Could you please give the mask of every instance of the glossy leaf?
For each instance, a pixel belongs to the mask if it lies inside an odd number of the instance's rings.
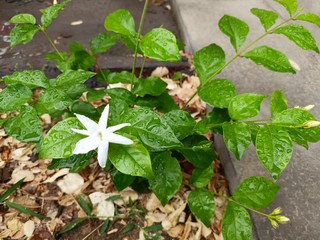
[[[233,198],[238,202],[248,207],[256,209],[261,209],[266,207],[270,205],[273,201],[277,193],[281,186],[275,184],[274,182],[266,178],[258,176],[254,176],[246,179],[241,182],[233,194]]]
[[[270,70],[277,72],[284,72],[295,73],[295,71],[291,65],[287,56],[280,52],[274,49],[267,46],[260,46],[244,54],[244,58],[248,58],[258,65],[261,65],[265,67]]]
[[[11,75],[4,76],[3,79],[7,85],[15,83],[20,83],[32,89],[40,87],[42,88],[46,88],[50,85],[47,78],[43,72],[39,70],[24,70],[26,71],[19,72],[15,72]]]
[[[37,213],[33,211],[28,209],[21,205],[13,202],[10,202],[6,201],[5,203],[7,206],[16,210],[27,215],[33,216],[38,218],[41,219],[47,219],[45,220],[51,219],[43,215]]]
[[[153,76],[151,76],[151,77],[139,79],[139,80],[134,86],[133,90],[132,90],[134,94],[136,94],[141,97],[143,97],[148,94],[149,95],[154,96],[158,96],[162,94],[166,89],[167,83],[162,80],[161,78]]]
[[[290,137],[289,133],[270,125],[266,125],[260,129],[257,135],[256,142],[256,149],[259,159],[270,173],[274,179],[277,179],[282,171],[285,169],[291,158],[293,150],[292,141]]]
[[[95,64],[96,60],[95,56],[93,56],[87,52],[83,45],[77,42],[71,42],[68,47],[70,52],[71,52],[71,55],[68,61],[70,66],[70,69],[76,70],[80,69],[83,70],[87,70],[89,69]]]
[[[90,118],[90,119],[97,120],[99,119],[100,115],[98,111],[93,105],[88,102],[80,101],[82,100],[78,100],[74,102],[73,102],[71,106],[70,105],[70,110],[74,113],[80,114],[86,116]]]
[[[320,28],[320,17],[318,15],[311,13],[305,13],[303,14],[302,14],[296,17],[296,20],[299,20],[307,22],[314,24]]]
[[[104,25],[107,30],[122,34],[126,36],[134,36],[136,32],[134,20],[131,14],[128,10],[124,9],[120,9],[108,15],[105,20]]]
[[[141,98],[137,98],[136,103],[136,105],[144,107],[152,108],[156,108],[159,111],[165,113],[178,109],[178,105],[177,104],[171,96],[165,91],[159,96],[154,96],[146,95],[145,97]]]
[[[55,88],[48,88],[45,92],[41,93],[37,102],[34,106],[37,111],[39,115],[47,113],[53,116],[57,116],[61,114],[68,107],[72,104],[72,100],[62,91]]]
[[[127,116],[129,109],[129,104],[124,101],[123,100],[116,97],[117,98],[111,98],[111,100],[109,102],[109,106],[110,108],[109,113],[108,124],[110,124],[110,126],[119,124],[120,122],[124,122],[124,118]]]
[[[130,145],[110,144],[108,157],[115,168],[121,172],[121,173],[133,176],[140,176],[151,180],[154,176],[151,164],[151,160],[149,154],[147,150],[142,144],[135,140],[134,144]],[[129,138],[132,139],[132,137]]]
[[[236,96],[232,98],[228,109],[230,117],[235,120],[241,120],[251,118],[257,115],[260,111],[260,106],[263,100],[267,98],[269,96],[265,95],[254,94],[244,93],[246,94],[241,94]]]
[[[282,91],[280,90],[275,90],[272,95],[271,100],[270,106],[271,116],[275,116],[288,108],[287,101]]]
[[[46,28],[51,24],[54,19],[58,17],[59,12],[64,9],[65,5],[69,2],[70,2],[70,0],[66,0],[58,4],[53,5],[45,9],[40,10],[42,13],[41,20],[42,26]]]
[[[192,175],[190,179],[191,184],[197,188],[201,188],[206,186],[211,180],[213,176],[213,169],[211,164],[209,167],[205,168],[196,168],[192,171]]]
[[[244,153],[249,146],[251,142],[251,135],[249,127],[246,123],[238,122],[228,123],[230,122],[226,122],[222,124],[223,129],[223,133],[224,141],[228,149],[233,153],[239,161],[242,157]]]
[[[133,103],[135,99],[135,96],[128,90],[124,88],[111,88],[113,89],[108,89],[104,91],[112,98],[117,98],[117,100],[119,100],[123,101],[127,104],[129,105]]]
[[[19,24],[17,25],[11,30],[10,35],[10,47],[12,48],[19,44],[25,44],[29,42],[33,39],[34,36],[39,30],[38,26],[32,24],[26,23],[28,24]]]
[[[131,127],[127,129],[129,129],[131,134],[139,138],[145,146],[146,146],[152,151],[158,151],[165,150],[173,148],[181,147],[182,146],[181,142],[177,139],[169,125],[156,114],[156,113],[149,109],[145,108],[135,108],[130,110],[128,114],[125,117],[124,122],[131,123]]]
[[[188,197],[187,202],[188,200],[188,205],[193,215],[197,218],[208,227],[210,226],[212,220],[213,220],[215,208],[215,202],[212,193],[206,189],[198,189],[191,191]]]
[[[236,51],[241,47],[246,40],[246,38],[249,32],[249,27],[246,23],[239,19],[235,17],[227,15],[224,15],[220,20],[218,24],[221,31],[225,34],[230,38],[231,43]]]
[[[201,83],[203,83],[207,81],[223,67],[225,63],[225,54],[222,48],[216,44],[212,44],[208,46],[201,49],[195,53],[194,58],[194,62],[195,68]]]
[[[273,32],[277,34],[282,34],[292,41],[297,45],[303,49],[306,50],[312,50],[318,53],[319,53],[319,49],[317,45],[317,43],[310,31],[301,25],[293,24],[289,25],[287,25],[279,28],[274,31]]]
[[[129,84],[131,83],[131,79],[132,75],[130,72],[126,71],[122,71],[120,72],[113,72],[108,74],[106,78],[107,78],[107,83],[110,84],[115,84],[120,83]],[[134,78],[134,82],[137,82],[137,80],[138,79]]]
[[[181,169],[179,163],[176,158],[171,157],[171,152],[164,152],[155,156],[152,161],[153,170],[155,175],[155,178],[149,180],[150,187],[160,201],[163,206],[167,204],[170,199],[174,196],[179,189],[182,183],[182,176]]]
[[[24,142],[31,142],[35,143],[39,142],[42,138],[42,130],[41,123],[36,111],[30,106],[22,105],[20,109],[20,114],[14,117],[11,117],[5,122],[4,127],[6,133],[18,140]]]
[[[115,186],[118,191],[121,191],[131,185],[135,179],[135,176],[133,176],[125,174],[122,173],[115,168],[113,168],[110,174],[111,174],[112,179]]]
[[[291,17],[297,10],[298,8],[298,1],[296,0],[273,0],[275,1],[282,5],[287,10]]]
[[[78,203],[82,209],[83,209],[87,216],[91,216],[92,214],[92,204],[88,196],[84,194],[81,194],[77,196],[77,199],[76,197]]]
[[[141,40],[140,46],[142,51],[144,55],[152,59],[160,61],[172,62],[176,62],[181,60],[176,38],[173,33],[163,28],[155,28],[147,33]]]
[[[10,23],[17,24],[22,24],[27,23],[32,24],[36,24],[36,20],[34,16],[30,14],[20,14],[13,16],[9,21]]]
[[[69,59],[68,58],[68,54],[65,52],[60,52],[60,54],[59,54],[56,52],[52,52],[44,55],[44,59],[48,61],[54,61],[56,65],[57,68],[62,72],[63,72],[71,68]]]
[[[234,203],[230,202],[229,202],[226,209],[222,222],[222,234],[225,240],[251,240],[252,232],[252,225],[251,221],[250,216],[246,209]]]
[[[236,89],[234,85],[231,81],[224,79],[214,79],[209,82],[202,87],[198,93],[201,99],[211,106],[212,106],[220,108],[228,108],[230,102],[233,97],[236,96]]]
[[[14,184],[8,189],[3,193],[0,196],[0,203],[1,203],[8,197],[13,193],[21,186],[24,181],[24,178],[21,179],[17,182]]]
[[[76,143],[80,140],[84,138],[84,136],[76,133],[70,129],[72,128],[77,129],[83,129],[82,125],[77,118],[68,118],[59,122],[50,129],[45,138],[41,146],[40,153],[40,158],[67,158],[72,156]]]
[[[137,39],[140,43],[142,36],[141,34],[138,38],[137,34],[138,35],[136,32],[135,34],[131,36],[127,36],[123,35],[121,37],[122,42],[128,49],[132,50],[133,54],[135,51]],[[138,47],[138,54],[143,54],[141,50],[140,45]]]
[[[278,14],[272,11],[267,10],[263,9],[253,8],[251,9],[251,13],[258,17],[262,25],[266,31],[273,26],[276,22],[278,18]]]
[[[90,50],[91,50],[93,54],[102,53],[108,51],[111,47],[115,45],[119,39],[119,35],[114,33],[108,32],[102,32],[104,33],[100,33],[93,37],[92,41],[90,43]]]
[[[106,94],[106,89],[99,89],[97,90],[93,89],[89,89],[86,96],[88,100],[88,101],[92,102],[99,101],[104,98],[104,97]]]
[[[28,101],[32,98],[32,91],[27,87],[23,85],[19,84],[11,84],[5,88],[1,93],[0,91],[0,111],[1,113],[12,112],[19,109],[21,105],[22,105]]]
[[[181,110],[173,110],[163,115],[163,119],[171,128],[178,139],[181,140],[192,134],[196,123],[194,119],[188,112]]]
[[[249,124],[249,127],[251,135],[251,140],[255,147],[256,143],[256,137],[258,132],[260,128],[261,127],[257,124]]]

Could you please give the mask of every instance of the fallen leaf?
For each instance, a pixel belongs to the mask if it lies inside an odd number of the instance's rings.
[[[24,234],[28,237],[34,236],[33,235],[33,233],[35,229],[35,223],[31,220],[29,220],[23,224],[23,228]]]
[[[95,192],[91,194],[90,193],[89,197],[92,203],[93,207],[93,211],[92,211],[94,215],[104,217],[113,217],[115,212],[115,208],[113,202],[109,201],[106,201],[106,199],[115,194],[108,194],[100,192]]]
[[[84,183],[84,180],[79,174],[75,173],[70,173],[66,175],[62,179],[57,182],[57,184],[62,191],[63,192],[67,194],[74,194],[79,193]]]
[[[11,181],[9,182],[14,184],[16,183],[23,178],[24,178],[24,182],[30,182],[34,180],[34,174],[29,170],[24,170],[20,168],[16,168],[12,173],[11,177],[12,177]]]

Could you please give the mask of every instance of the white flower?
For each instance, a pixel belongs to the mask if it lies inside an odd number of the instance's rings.
[[[103,169],[106,165],[108,155],[109,143],[113,143],[127,145],[133,144],[133,141],[123,136],[113,133],[122,128],[130,125],[129,123],[125,123],[113,126],[107,128],[107,124],[109,111],[109,105],[107,105],[103,111],[100,118],[98,123],[97,123],[85,116],[79,114],[75,114],[78,119],[84,126],[87,130],[74,129],[70,129],[73,131],[80,134],[86,135],[87,137],[78,141],[72,154],[84,154],[88,152],[97,148],[98,150],[98,160],[99,164]]]

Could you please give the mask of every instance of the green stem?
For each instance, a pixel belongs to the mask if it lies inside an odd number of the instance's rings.
[[[147,57],[145,55],[141,66],[141,67],[139,75],[139,80],[142,76],[142,75],[146,61]]]
[[[143,9],[141,18],[137,35],[136,39],[136,43],[134,57],[132,68],[131,85],[131,91],[133,88],[135,71],[137,59],[139,43],[141,33],[144,20],[147,9],[147,8],[149,1],[150,0],[145,0],[144,8]]]
[[[64,60],[64,59],[61,54],[59,50],[58,50],[56,46],[53,42],[49,36],[46,32],[44,28],[42,27],[40,27],[41,32],[43,33],[45,37],[49,42],[54,49],[62,60]]]

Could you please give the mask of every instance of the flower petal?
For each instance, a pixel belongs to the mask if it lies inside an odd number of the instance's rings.
[[[98,122],[99,128],[101,130],[106,129],[107,125],[108,118],[109,112],[109,105],[106,105],[106,106],[103,111],[99,120],[99,124]]]
[[[90,136],[88,137],[87,137],[78,141],[73,151],[73,154],[83,154],[87,153],[92,150],[96,149],[99,145],[100,143],[100,139],[96,136]]]
[[[93,133],[97,131],[98,124],[89,118],[83,115],[77,114],[75,112],[75,114],[78,119],[85,127],[90,133]]]
[[[101,143],[98,148],[98,162],[99,164],[103,169],[106,165],[108,156],[109,142],[106,141],[106,142]]]
[[[108,142],[113,143],[127,145],[133,144],[134,142],[130,139],[126,137],[113,133],[109,133],[106,137]]]
[[[122,128],[127,126],[131,126],[131,124],[129,123],[124,123],[120,124],[113,126],[107,128],[107,131],[110,133],[112,133]]]
[[[83,130],[71,128],[71,130],[75,132],[80,134],[89,136],[90,134],[91,133],[87,130]]]

